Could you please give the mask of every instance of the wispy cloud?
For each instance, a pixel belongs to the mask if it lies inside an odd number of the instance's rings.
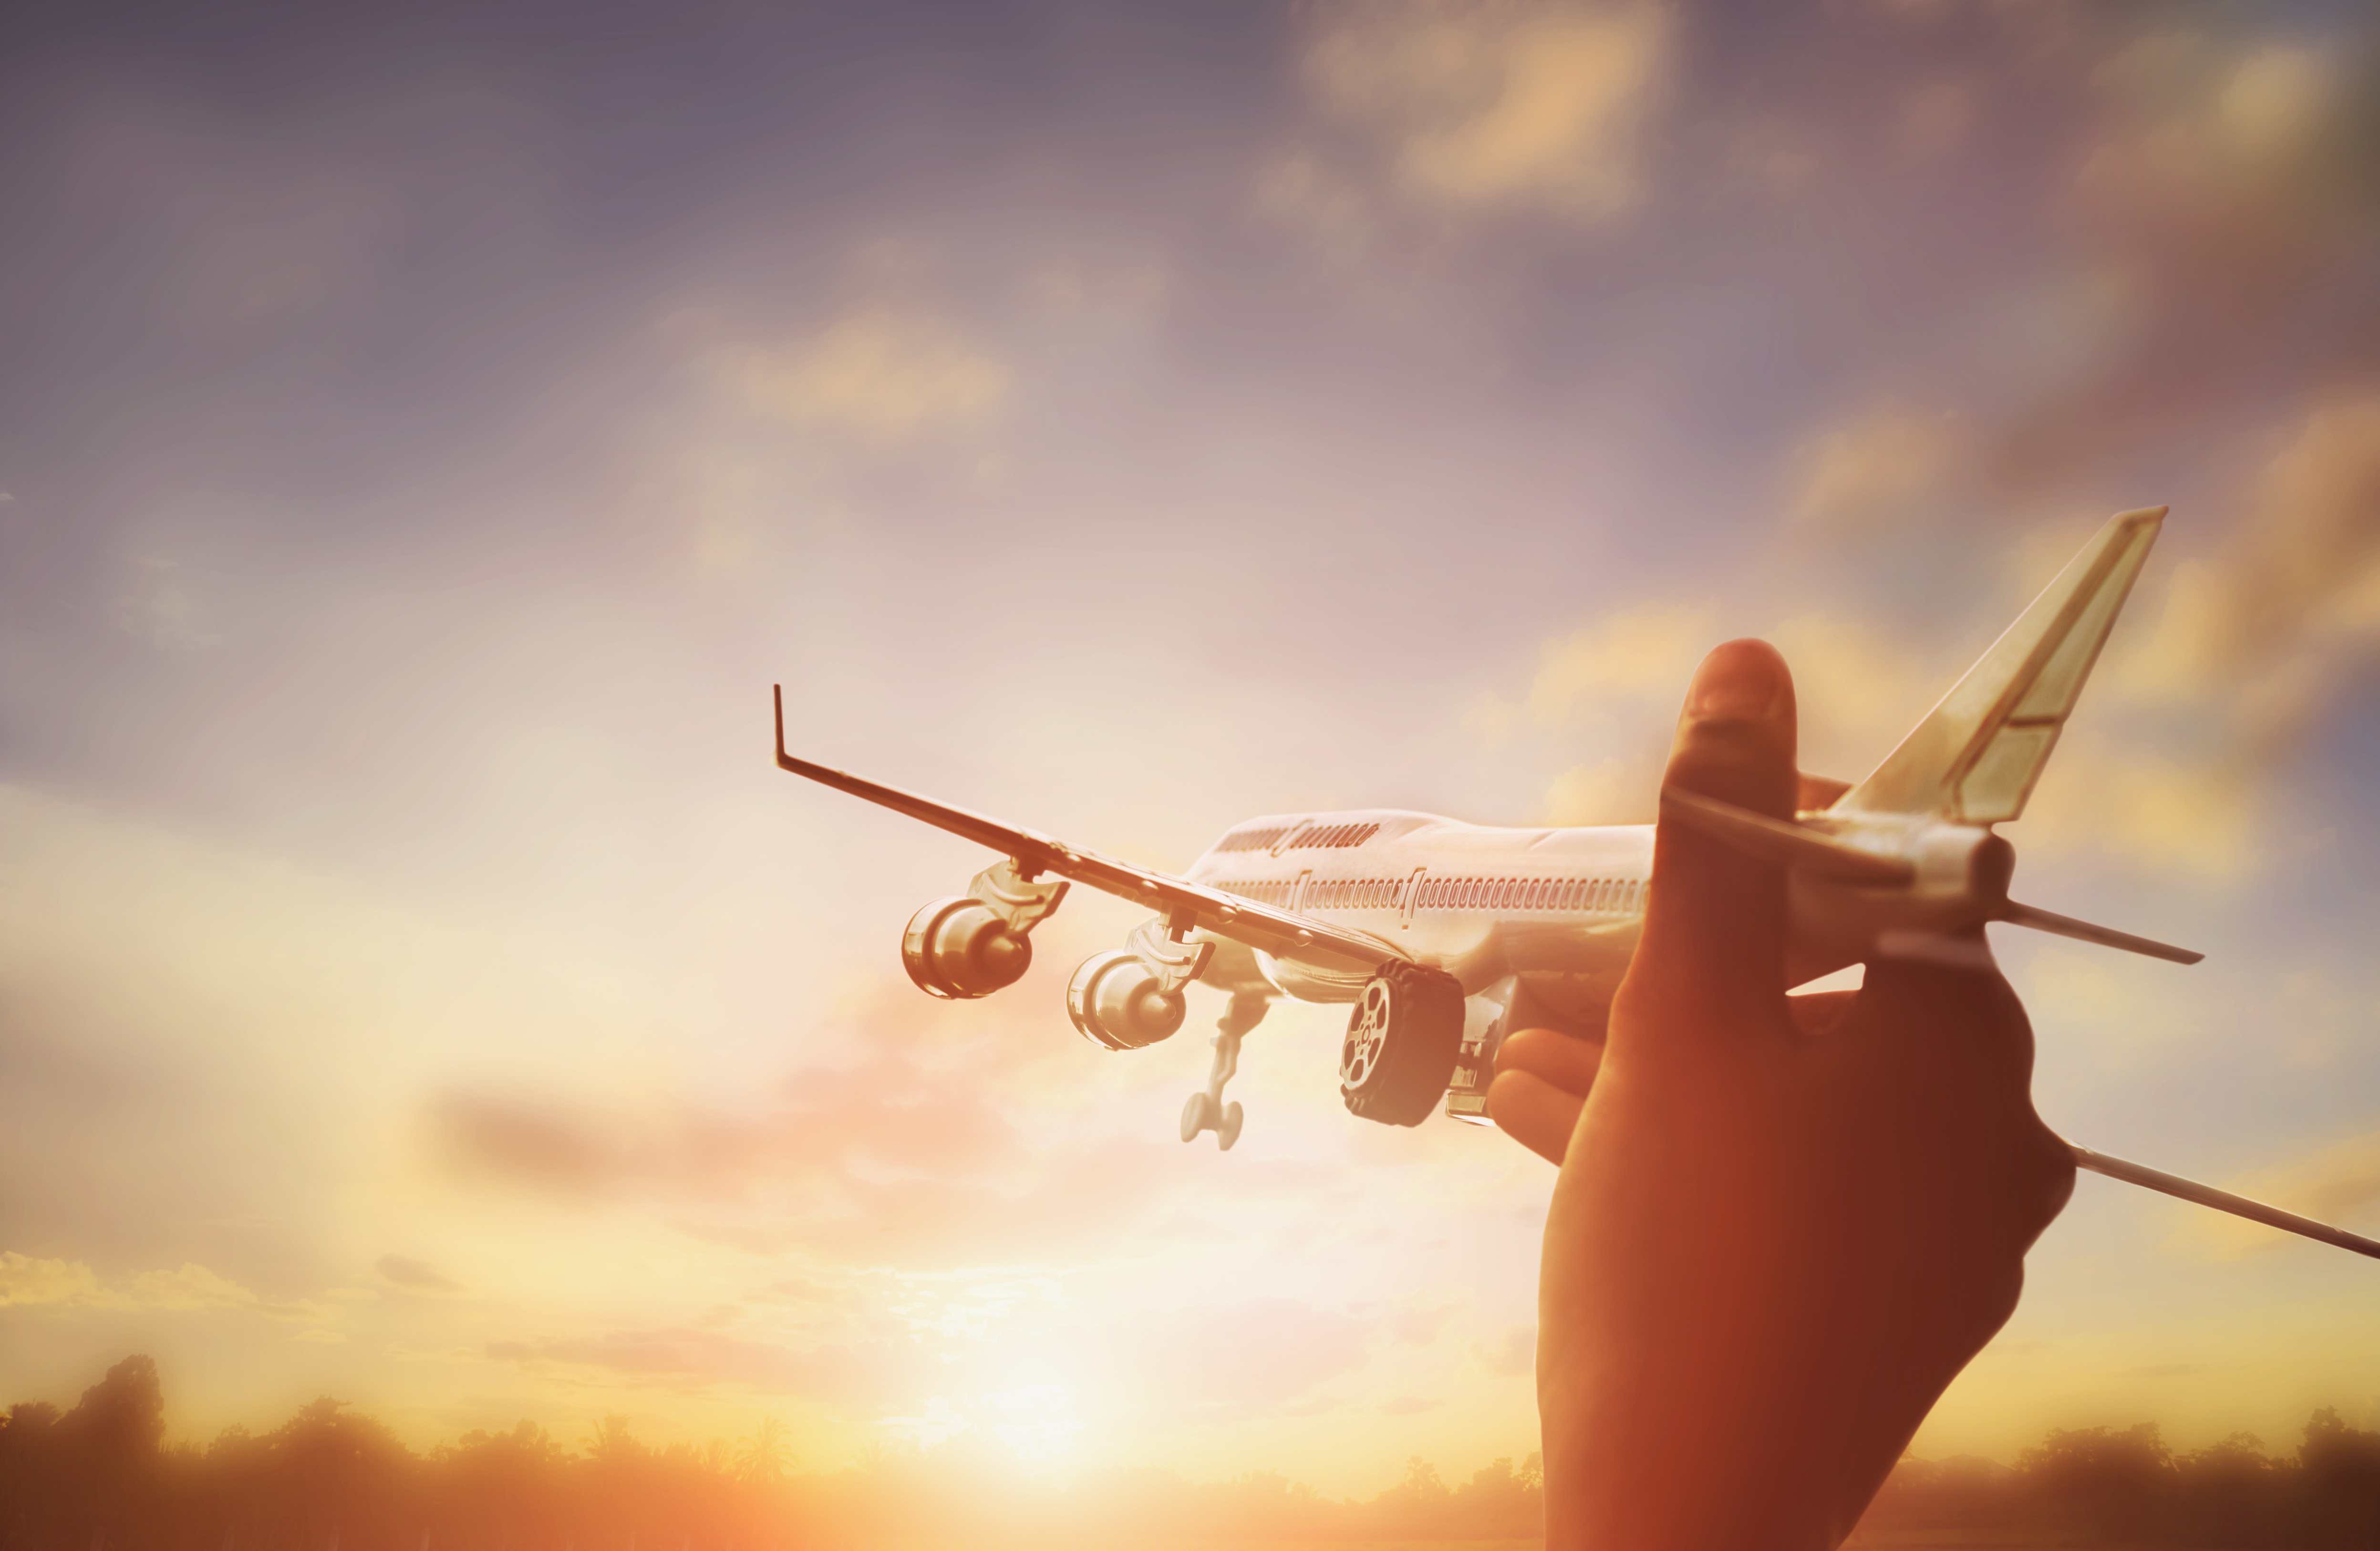
[[[735,403],[756,415],[795,427],[842,434],[865,444],[880,446],[980,428],[999,410],[1012,389],[1012,372],[945,318],[912,309],[870,308],[839,318],[806,342],[781,350],[747,345],[723,347],[713,358],[713,371]]]
[[[1793,455],[1791,509],[1797,520],[1813,527],[1841,530],[1907,523],[1925,515],[1929,502],[1940,500],[1973,458],[1965,434],[1952,415],[1888,406],[1864,412],[1845,424],[1812,438]]]
[[[452,1292],[460,1290],[460,1285],[426,1261],[388,1254],[375,1262],[375,1268],[389,1283],[410,1291],[435,1292]]]
[[[2345,1139],[2301,1157],[2225,1183],[2227,1189],[2313,1218],[2352,1228],[2368,1225],[2375,1204],[2380,1204],[2380,1132]],[[2231,1259],[2288,1245],[2303,1245],[2304,1241],[2229,1215],[2194,1210],[2184,1227],[2167,1242],[2168,1250],[2198,1258]]]
[[[310,1302],[271,1300],[194,1262],[176,1268],[146,1271],[109,1281],[81,1261],[33,1257],[14,1252],[0,1252],[0,1307],[12,1306],[171,1312],[232,1311],[250,1313],[275,1319],[318,1323],[335,1317],[335,1310]]]
[[[1644,194],[1637,139],[1670,63],[1672,26],[1668,11],[1654,5],[1488,4],[1468,0],[1396,0],[1387,4],[1331,6],[1319,12],[1305,66],[1317,97],[1330,112],[1379,136],[1397,183],[1413,195],[1456,207],[1513,206],[1589,222],[1608,221],[1629,210]]]

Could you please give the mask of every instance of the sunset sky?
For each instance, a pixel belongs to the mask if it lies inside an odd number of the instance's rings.
[[[1236,1149],[1174,1138],[1220,999],[1202,989],[1172,1043],[1110,1055],[1068,1026],[1065,976],[1141,917],[1084,890],[1040,933],[1026,980],[983,1002],[931,1002],[900,970],[903,923],[991,860],[981,850],[776,772],[768,757],[772,682],[805,754],[1174,869],[1244,816],[1339,805],[1410,806],[1490,824],[1643,820],[1686,673],[1716,640],[1766,635],[1798,672],[1809,769],[1863,775],[2108,513],[2170,503],[2166,532],[2015,842],[2021,899],[2207,951],[2190,970],[2008,930],[1994,940],[2037,1026],[2041,1113],[2073,1140],[2380,1233],[2380,30],[2367,6],[1858,0],[1803,4],[1241,3],[99,4],[0,20],[0,1399],[67,1402],[128,1351],[158,1359],[176,1438],[273,1425],[324,1392],[376,1412],[418,1448],[530,1416],[574,1446],[608,1412],[656,1444],[787,1423],[804,1470],[975,1430],[1038,1460],[1284,1472],[1333,1495],[1378,1492],[1416,1454],[1452,1477],[1534,1448],[1535,1257],[1551,1169],[1496,1133],[1356,1121],[1334,1092],[1339,1009],[1280,1006],[1245,1047]],[[2184,1448],[2246,1427],[2285,1448],[2314,1404],[2380,1422],[2380,1266],[2088,1176],[2034,1255],[2024,1306],[1927,1423],[1916,1453],[2010,1455],[2051,1426],[2158,1420]]]

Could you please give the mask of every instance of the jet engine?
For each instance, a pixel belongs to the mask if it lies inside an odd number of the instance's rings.
[[[903,963],[914,983],[932,996],[951,1000],[969,1000],[983,997],[1014,983],[1029,968],[1032,953],[1028,937],[976,897],[965,896],[942,899],[926,905],[913,916],[904,936]]]
[[[1166,1039],[1179,1030],[1186,1012],[1186,1001],[1178,989],[1169,992],[1141,956],[1129,951],[1113,951],[1087,959],[1071,978],[1067,997],[1068,1012],[1079,1032],[1097,1044],[1112,1050],[1137,1048]]]

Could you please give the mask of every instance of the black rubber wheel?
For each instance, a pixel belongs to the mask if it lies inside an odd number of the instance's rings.
[[[1383,1123],[1414,1126],[1429,1118],[1448,1088],[1459,1053],[1464,1020],[1464,996],[1457,980],[1445,971],[1398,961],[1384,963],[1367,984],[1352,1014],[1342,1052],[1341,1088],[1343,1102],[1352,1114]]]

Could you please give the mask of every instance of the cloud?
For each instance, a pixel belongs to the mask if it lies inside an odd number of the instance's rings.
[[[717,380],[747,413],[795,427],[827,430],[878,446],[978,429],[999,410],[1011,390],[1011,374],[1006,368],[952,324],[922,312],[871,309],[843,317],[800,346],[780,352],[749,346],[722,349],[712,360]]]
[[[161,556],[142,555],[132,560],[132,577],[113,606],[111,616],[119,628],[159,648],[171,651],[191,652],[222,644],[223,635],[180,576],[176,563]]]
[[[15,1252],[0,1252],[0,1307],[16,1306],[177,1312],[231,1310],[255,1313],[273,1318],[314,1322],[333,1317],[333,1311],[310,1303],[272,1301],[203,1266],[190,1262],[174,1269],[137,1273],[111,1286],[84,1262],[30,1257]]]
[[[35,1259],[12,1252],[0,1253],[0,1306],[92,1303],[106,1296],[96,1274],[83,1263],[49,1259]]]
[[[698,1240],[761,1256],[798,1253],[834,1264],[911,1266],[1041,1265],[1160,1236],[1171,1243],[1223,1230],[1183,1216],[1184,1194],[1213,1204],[1260,1198],[1312,1178],[1307,1166],[1275,1161],[1235,1169],[1219,1185],[1171,1142],[1051,1124],[1050,1108],[1066,1091],[1040,1074],[1050,1047],[1045,1018],[1016,1012],[1026,1042],[1005,1037],[1000,1010],[969,1003],[957,1019],[901,983],[892,1000],[869,998],[830,1044],[867,1054],[847,1067],[804,1067],[740,1106],[658,1093],[637,1104],[600,1104],[544,1091],[452,1090],[431,1098],[422,1114],[431,1158],[459,1183],[518,1187],[584,1207],[662,1204],[678,1214],[673,1227]],[[1037,1115],[1029,1129],[1015,1115],[1020,1105]]]
[[[2047,853],[2097,852],[2153,875],[2220,881],[2253,869],[2267,854],[2267,782],[2380,651],[2380,393],[2350,394],[2307,408],[2247,484],[2243,516],[2215,553],[2173,563],[2161,590],[2154,578],[2131,605],[2156,617],[2120,628],[2078,721],[2026,815],[2025,847]],[[1547,642],[1522,702],[1489,701],[1473,720],[1499,736],[1524,723],[1595,728],[1603,745],[1630,751],[1566,768],[1549,783],[1543,816],[1556,825],[1649,820],[1672,712],[1697,658],[1718,633],[1708,607],[1650,600]],[[1791,615],[1763,631],[1792,666],[1802,714],[1803,768],[1855,781],[1888,751],[1965,667],[1839,612]],[[1824,524],[1873,521],[1970,467],[1971,444],[1948,418],[1886,409],[1864,416],[1806,445],[1798,460],[1797,517]],[[2067,562],[2085,529],[2060,523],[2032,531],[2015,544],[2016,570],[2036,585]],[[2186,708],[2196,732],[2143,717]]]
[[[1666,705],[1674,712],[1694,665],[1714,642],[1712,609],[1702,605],[1654,601],[1623,611],[1545,644],[1525,700],[1530,714],[1539,724],[1592,720],[1648,706]]]
[[[1804,769],[1853,781],[1866,775],[1927,711],[1967,664],[1919,649],[1872,624],[1837,612],[1812,612],[1790,615],[1764,634],[1783,654],[1794,679],[1799,723],[1800,763]]]
[[[873,1163],[939,1177],[979,1179],[1002,1173],[1018,1158],[1018,1133],[987,1096],[905,1060],[885,1057],[851,1070],[808,1069],[786,1082],[777,1106],[759,1111],[736,1111],[691,1102],[661,1101],[643,1110],[598,1111],[546,1097],[451,1092],[431,1100],[429,1119],[446,1162],[466,1174],[503,1180],[565,1195],[593,1196],[633,1188],[694,1197],[736,1197],[755,1178],[820,1173],[844,1176],[855,1167]]]
[[[388,1254],[375,1262],[375,1267],[389,1282],[410,1290],[435,1292],[449,1292],[460,1290],[458,1284],[424,1261]]]
[[[1714,642],[1712,610],[1701,605],[1654,602],[1629,609],[1544,643],[1524,702],[1527,718],[1537,725],[1588,729],[1602,745],[1628,751],[1566,769],[1554,779],[1544,800],[1544,821],[1559,825],[1649,821],[1669,743],[1668,733],[1694,666]],[[1477,720],[1496,730],[1518,720],[1513,709],[1498,702],[1484,708]]]
[[[1317,1386],[1359,1366],[1368,1355],[1375,1331],[1371,1323],[1358,1317],[1275,1297],[1195,1307],[1145,1319],[1113,1343],[1106,1368],[1111,1388],[1131,1397],[1134,1407],[1170,1420],[1210,1422],[1278,1414],[1308,1398]]]
[[[2122,708],[2184,710],[2220,732],[2180,754],[2113,745],[2091,732],[2063,750],[2028,818],[2028,842],[2097,848],[2158,867],[2221,879],[2253,866],[2265,854],[2265,787],[2380,651],[2380,393],[2350,396],[2309,409],[2250,484],[2245,515],[2214,554],[2177,564],[2153,627],[2126,640],[2099,674]]]
[[[1675,717],[1694,667],[1721,636],[1717,612],[1707,605],[1651,600],[1546,642],[1522,706],[1537,725],[1589,730],[1601,746],[1624,751],[1565,769],[1549,785],[1544,807],[1545,821],[1558,825],[1650,821]],[[1848,779],[1862,775],[1896,744],[1949,683],[1943,671],[1902,642],[1855,620],[1833,613],[1807,612],[1789,616],[1761,633],[1782,651],[1793,674],[1801,714],[1803,768]],[[1496,705],[1481,720],[1516,722],[1520,711]]]
[[[2257,865],[2265,854],[2259,826],[2263,783],[2271,761],[2252,750],[2291,745],[2270,732],[2283,723],[2294,732],[2322,701],[2301,686],[2338,680],[2334,664],[2313,673],[2292,656],[2285,671],[2226,677],[2207,665],[2202,638],[2217,630],[2247,573],[2227,563],[2218,587],[2213,568],[2183,569],[2154,648],[2136,647],[2099,674],[2131,686],[2094,692],[2074,732],[2063,742],[2026,817],[2022,846],[2044,854],[2098,853],[2153,875],[2221,881]],[[1591,730],[1600,746],[1622,751],[1565,769],[1548,786],[1543,819],[1558,826],[1651,821],[1673,716],[1695,663],[1718,633],[1707,607],[1652,600],[1546,642],[1522,703],[1491,702],[1474,720],[1504,733],[1524,723]],[[1800,711],[1800,762],[1805,770],[1847,780],[1860,780],[1912,729],[1968,664],[1840,612],[1792,614],[1758,632],[1780,649],[1793,673]],[[2263,545],[2301,520],[2325,528],[2361,507],[2362,479],[2343,479],[2358,439],[2323,430],[2322,479],[2295,472],[2280,481],[2274,521],[2243,530]],[[2155,740],[2164,730],[2121,715],[2185,691],[2212,707],[2228,735],[2168,748]],[[2297,604],[2296,630],[2322,618],[2362,620],[2366,584],[2331,555],[2314,570],[2344,600],[2328,610]],[[2077,540],[2061,526],[2049,542],[2061,566]],[[2045,546],[2029,536],[2016,546],[2021,560]],[[2380,578],[2367,591],[2380,600]]]
[[[489,1358],[534,1369],[592,1369],[634,1383],[684,1389],[727,1383],[834,1403],[893,1404],[940,1378],[937,1363],[921,1346],[905,1342],[796,1347],[750,1340],[699,1328],[657,1327],[615,1330],[586,1338],[489,1342],[484,1349]]]
[[[846,1066],[808,1065],[787,1072],[744,1105],[729,1106],[657,1092],[631,1103],[597,1104],[549,1092],[452,1088],[429,1099],[424,1113],[434,1155],[457,1174],[586,1201],[636,1194],[712,1205],[747,1201],[761,1183],[798,1188],[815,1204],[921,1179],[986,1185],[1014,1180],[1033,1159],[1007,1109],[1012,1089],[1029,1084],[1047,1024],[1012,1003],[957,1018],[902,983],[876,985],[819,1031],[822,1047],[859,1052]]]
[[[2270,281],[2294,261],[2310,257],[2304,240],[2334,225],[2338,196],[2354,194],[2358,166],[2372,151],[2354,143],[2355,127],[2345,109],[2359,88],[2331,57],[2300,47],[2261,42],[2230,50],[2185,33],[2164,30],[2139,37],[2114,56],[2099,75],[2114,110],[2109,126],[2085,151],[2074,188],[2082,211],[2130,261],[2166,280],[2187,280],[2219,271]],[[2169,245],[2160,256],[2146,245],[2159,240]]]
[[[1276,1297],[1155,1309],[1143,1304],[1113,1316],[1075,1307],[1052,1290],[1035,1298],[1026,1319],[1003,1305],[992,1320],[954,1324],[941,1318],[930,1278],[902,1277],[894,1283],[921,1318],[848,1322],[834,1339],[783,1342],[683,1325],[617,1328],[590,1335],[492,1341],[483,1348],[489,1359],[527,1368],[679,1390],[734,1385],[865,1412],[941,1407],[953,1422],[999,1422],[1018,1399],[1073,1393],[1109,1412],[1157,1425],[1221,1422],[1285,1414],[1314,1403],[1317,1387],[1363,1365],[1386,1332],[1380,1320]],[[882,1420],[898,1428],[916,1419],[891,1415]],[[1020,1390],[1018,1372],[1038,1375]]]
[[[1668,67],[1673,30],[1665,10],[1651,5],[1492,4],[1461,0],[1394,0],[1381,4],[1331,6],[1322,13],[1305,58],[1306,79],[1320,103],[1342,119],[1362,126],[1384,142],[1395,180],[1407,191],[1438,204],[1474,208],[1517,206],[1587,222],[1609,221],[1642,199],[1639,133]]]
[[[1472,1348],[1473,1357],[1481,1368],[1491,1375],[1501,1377],[1516,1377],[1532,1374],[1535,1368],[1537,1328],[1534,1324],[1518,1324],[1509,1327],[1495,1339],[1475,1342]]]
[[[2308,413],[2257,479],[2252,511],[2217,559],[2192,567],[2178,579],[2153,645],[2131,664],[2126,684],[2136,693],[2179,698],[2212,683],[2248,691],[2262,709],[2252,729],[2266,740],[2291,738],[2321,702],[2337,668],[2368,655],[2380,640],[2380,394],[2368,394],[2317,406]]]
[[[1295,149],[1272,156],[1258,171],[1252,189],[1257,212],[1301,236],[1327,265],[1353,273],[1363,273],[1364,261],[1375,255],[1386,224],[1385,214],[1372,192],[1356,177],[1310,149]]]
[[[1912,161],[1929,161],[1960,150],[1971,138],[1980,111],[1981,91],[1973,81],[1953,78],[1935,78],[1912,86],[1900,100],[1896,135],[1901,153]]]
[[[2108,54],[2080,94],[2090,121],[2075,131],[2074,176],[2054,213],[2070,231],[2091,299],[2087,330],[2065,329],[2068,337],[2099,336],[2090,360],[2068,385],[2034,396],[1989,455],[1990,473],[2013,486],[2042,489],[2178,430],[2203,438],[2243,401],[2269,394],[2275,369],[2299,381],[2368,365],[2369,342],[2322,320],[2353,314],[2366,290],[2380,222],[2380,143],[2363,123],[2380,55],[2344,49],[2319,52],[2265,40],[2227,42],[2168,27],[2133,37]]]
[[[1961,475],[1968,455],[1965,438],[1952,416],[1887,406],[1865,412],[1846,424],[1812,438],[1794,454],[1791,463],[1792,511],[1797,521],[1814,527],[1841,529],[1877,526],[1922,515],[1927,502],[1949,487]]]
[[[1394,1339],[1404,1344],[1427,1346],[1435,1342],[1448,1317],[1456,1311],[1457,1305],[1444,1303],[1411,1303],[1398,1309],[1390,1319],[1390,1331]]]
[[[2214,120],[2225,141],[2247,161],[2264,164],[2298,155],[2312,145],[2323,127],[2338,84],[2331,63],[2312,49],[2270,43],[2253,50],[2232,69],[2215,96]]]
[[[2046,854],[2091,851],[2120,858],[2151,874],[2216,882],[2241,876],[2265,855],[2258,831],[2261,795],[2252,773],[2226,759],[2184,759],[2149,748],[2124,746],[2103,733],[2062,743],[2038,792],[2025,812],[2023,847]]]

